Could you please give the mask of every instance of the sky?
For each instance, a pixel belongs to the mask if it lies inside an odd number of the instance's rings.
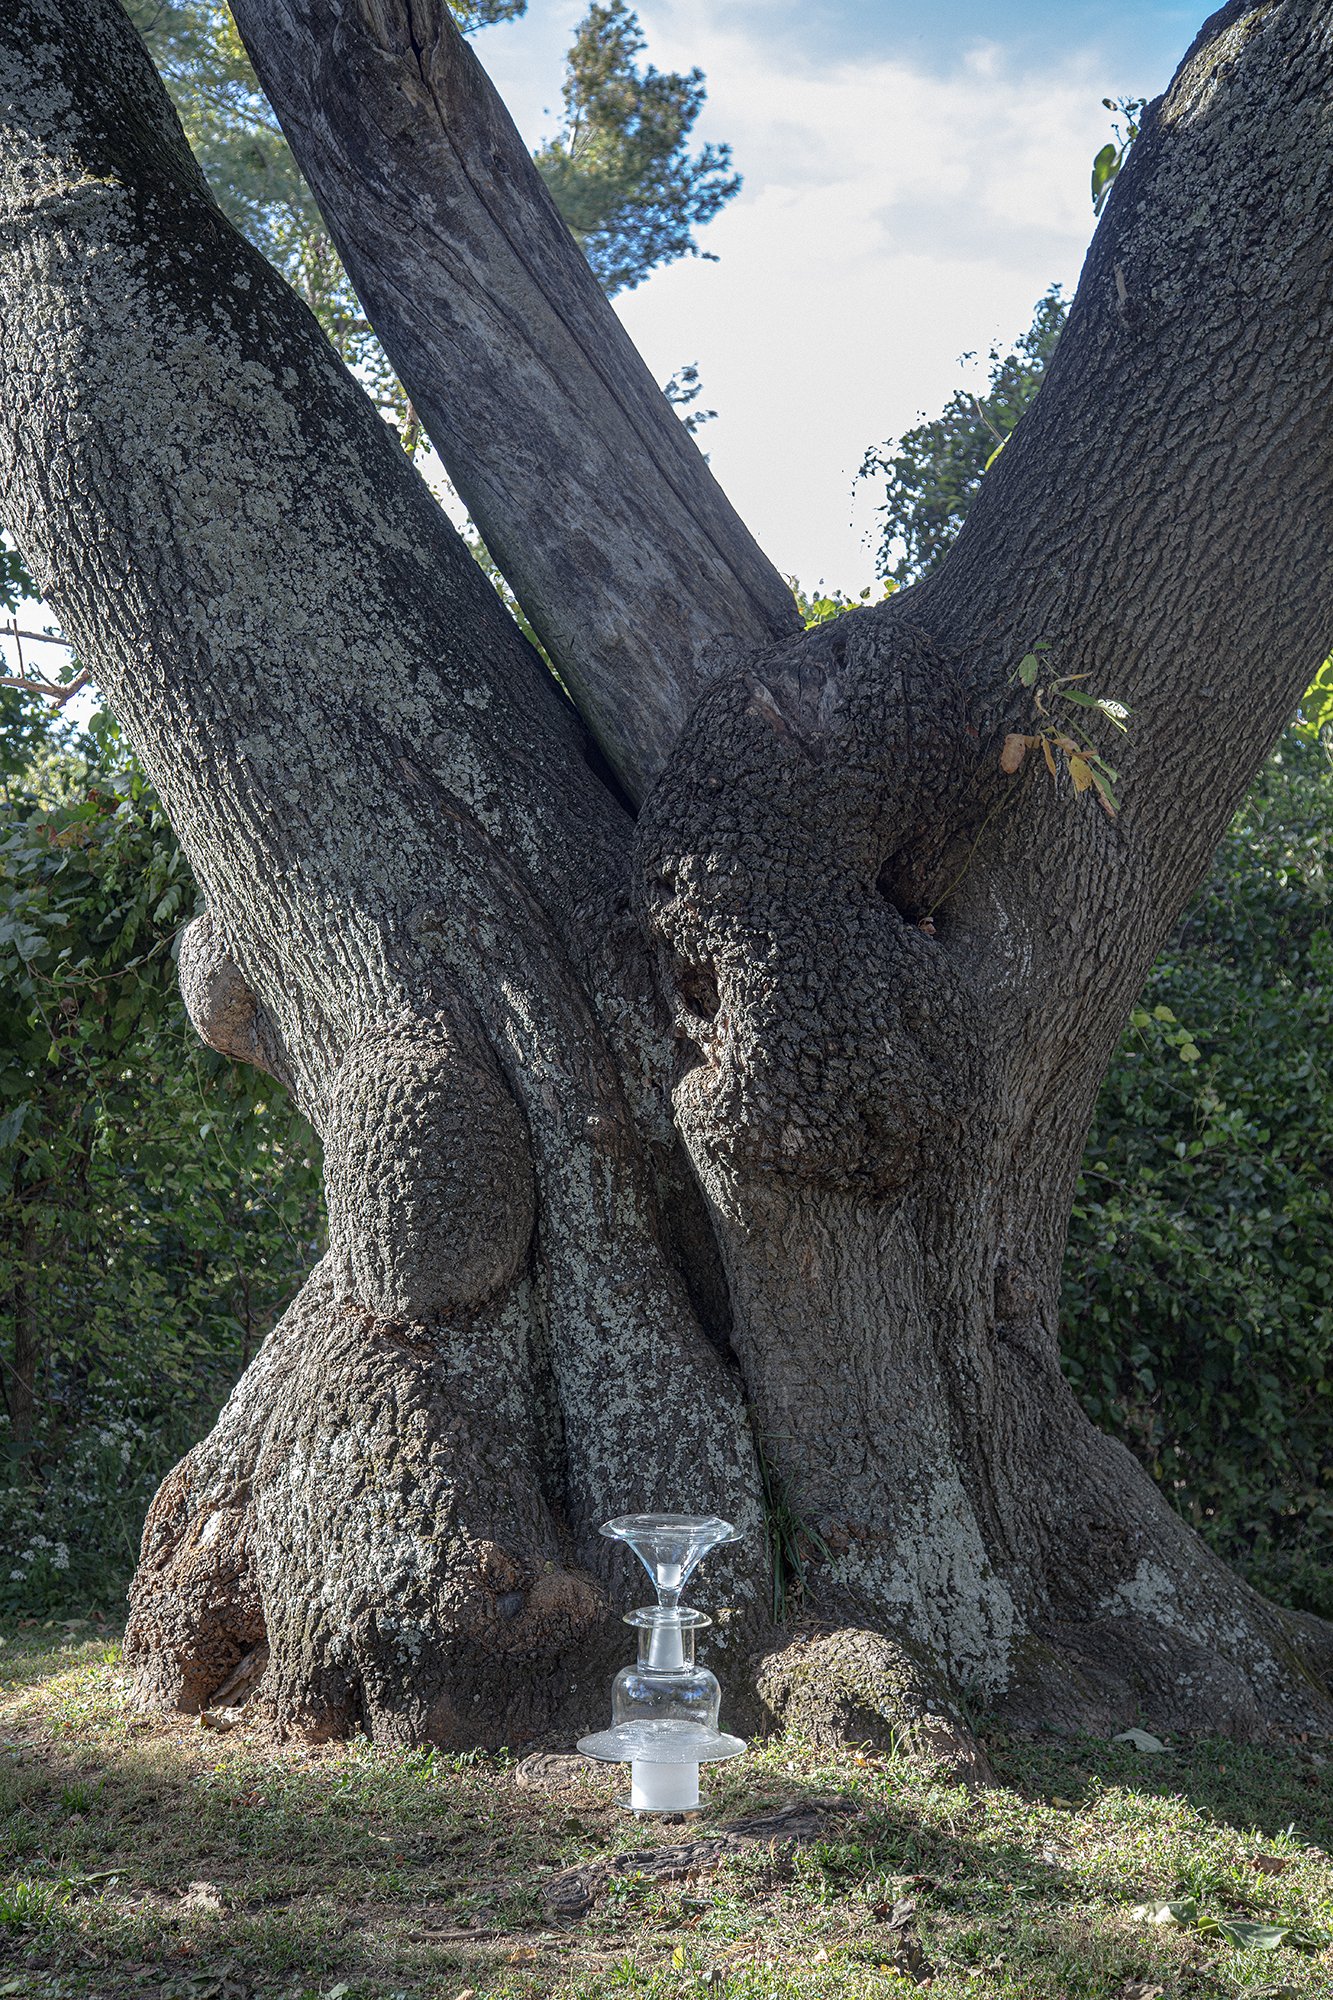
[[[1073,290],[1092,229],[1089,163],[1111,132],[1103,97],[1152,96],[1163,88],[1209,9],[1151,0],[831,0],[637,0],[649,59],[664,69],[703,67],[709,90],[697,137],[730,142],[745,185],[699,240],[719,261],[685,260],[617,300],[617,310],[659,380],[697,360],[712,421],[700,435],[717,476],[775,564],[801,581],[858,590],[872,579],[875,492],[855,476],[866,446],[895,436],[969,379],[958,357],[1018,336],[1051,281]],[[524,134],[533,144],[556,127],[564,51],[585,0],[532,0],[524,20],[480,33],[475,46]]]

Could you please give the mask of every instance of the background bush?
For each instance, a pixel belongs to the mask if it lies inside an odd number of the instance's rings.
[[[1208,879],[1156,965],[1104,1084],[1083,1168],[1064,1271],[1065,1366],[1091,1416],[1131,1445],[1187,1517],[1265,1592],[1333,1617],[1333,949],[1329,864],[1333,858],[1333,773],[1322,746],[1289,730],[1224,839]]]
[[[5,809],[0,851],[0,1321],[5,1413],[0,1424],[0,1612],[118,1598],[135,1560],[144,1509],[163,1473],[201,1433],[317,1250],[321,1224],[315,1139],[276,1083],[205,1050],[188,1023],[175,985],[175,944],[196,903],[194,884],[160,808],[108,717],[98,717],[91,734],[59,730],[24,697],[0,693],[0,773]]]

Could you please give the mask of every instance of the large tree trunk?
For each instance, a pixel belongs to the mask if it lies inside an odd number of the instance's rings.
[[[756,1688],[774,1712],[862,1737],[905,1714],[948,1719],[963,1688],[1027,1723],[1329,1728],[1330,1630],[1267,1605],[1211,1557],[1126,1454],[1082,1417],[1059,1372],[1056,1317],[1065,1219],[1097,1080],[1147,966],[1328,636],[1330,589],[1330,32],[1314,0],[1224,10],[1204,31],[1117,186],[1047,386],[938,582],[814,634],[775,639],[758,558],[701,482],[718,569],[686,618],[636,630],[637,682],[597,748],[304,310],[212,207],[145,58],[112,0],[27,0],[0,21],[0,81],[18,111],[0,142],[0,509],[157,782],[209,902],[182,947],[182,990],[205,1039],[288,1080],[326,1144],[331,1249],[205,1439],[165,1482],[149,1516],[126,1651],[147,1694],[190,1709],[266,1659],[261,1696],[283,1726],[455,1744],[533,1738],[598,1712],[630,1576],[595,1534],[606,1514],[656,1506],[724,1512],[747,1539],[708,1581],[732,1612],[719,1636],[734,1698]],[[1029,715],[1010,668],[1035,637],[1136,709],[1121,820],[998,765],[999,740]],[[649,515],[667,574],[687,573],[689,490],[678,482],[587,570],[537,563],[546,629],[572,633],[581,597],[625,590]],[[813,1566],[801,1642],[770,1632],[757,1438],[787,1496],[830,1552]],[[417,406],[447,412],[452,367],[475,453],[479,361],[446,318],[396,345]],[[606,518],[609,454],[592,449],[560,489],[571,538],[585,478],[590,519]],[[611,627],[589,601],[591,722],[611,699]],[[383,28],[381,60],[421,63],[392,6],[330,7]],[[624,405],[599,413],[594,371],[558,393],[622,438]],[[633,824],[602,757],[652,788]],[[484,270],[487,213],[467,211],[471,268]],[[394,353],[394,283],[380,270],[381,330]],[[313,175],[334,210],[347,149]],[[350,127],[290,111],[293,138]],[[305,86],[336,94],[348,66],[326,65]]]

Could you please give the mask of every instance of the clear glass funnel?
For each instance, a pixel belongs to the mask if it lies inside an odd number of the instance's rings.
[[[741,1539],[739,1531],[730,1523],[715,1516],[655,1515],[621,1516],[602,1525],[601,1534],[625,1543],[634,1551],[652,1579],[661,1605],[670,1609],[678,1605],[682,1588],[700,1561],[715,1547]]]

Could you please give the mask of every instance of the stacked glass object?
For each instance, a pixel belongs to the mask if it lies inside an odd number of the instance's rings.
[[[683,1812],[699,1807],[699,1764],[731,1758],[746,1747],[741,1739],[719,1732],[720,1686],[715,1676],[695,1659],[696,1632],[713,1623],[705,1614],[680,1603],[680,1594],[696,1566],[711,1549],[740,1539],[737,1529],[715,1516],[633,1515],[604,1523],[601,1533],[626,1544],[637,1554],[656,1587],[658,1603],[626,1614],[624,1621],[638,1631],[638,1659],[615,1676],[612,1692],[612,1727],[579,1740],[580,1751],[603,1760],[631,1763],[630,1809],[639,1812]]]

